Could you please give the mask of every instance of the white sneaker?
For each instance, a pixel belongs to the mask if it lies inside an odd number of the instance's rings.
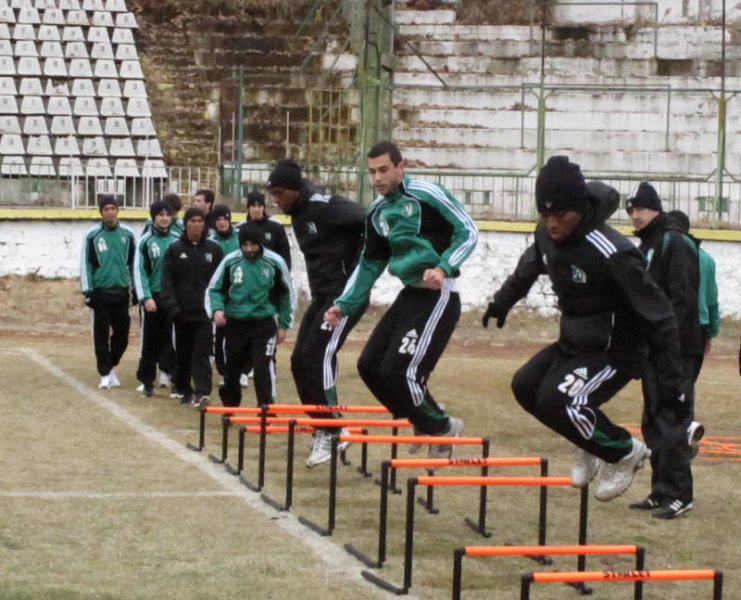
[[[183,399],[185,395],[173,390],[169,395],[171,399],[179,399],[177,400]]]
[[[108,375],[102,376],[98,385],[98,389],[110,389],[111,387],[111,378],[109,373]]]
[[[451,458],[453,453],[453,444],[442,443],[440,444],[430,444],[428,455],[429,458]],[[459,437],[463,434],[464,424],[461,419],[454,417],[449,417],[449,426],[448,430],[444,435],[448,437]]]
[[[408,452],[411,454],[416,454],[427,444],[416,442],[408,445]],[[413,435],[417,436],[424,435],[416,426],[413,426]],[[438,403],[438,407],[443,411],[445,411],[446,407],[444,403]]]
[[[111,369],[110,373],[109,374],[110,382],[110,386],[113,387],[120,387],[121,383],[118,378],[116,374],[114,369]]]
[[[197,410],[208,407],[210,403],[210,396],[206,395],[198,396],[194,394],[189,404]]]
[[[339,453],[345,450],[349,447],[350,443],[351,442],[345,441],[338,441],[337,450],[338,454]],[[346,428],[342,428],[339,433],[338,435],[349,435],[349,432]]]
[[[239,383],[242,388],[247,388],[249,387],[250,379],[248,374],[242,373],[240,377]]]
[[[650,451],[644,442],[632,437],[632,448],[629,454],[616,463],[603,463],[594,496],[598,501],[609,501],[623,494],[630,486],[637,470],[643,467],[644,460],[650,456]]]
[[[307,468],[311,468],[330,461],[331,457],[331,447],[332,439],[331,434],[329,434],[323,430],[317,430],[315,433],[311,452],[305,463]]]
[[[159,379],[158,383],[159,387],[168,387],[172,384],[170,375],[164,372],[160,371],[159,375]]]
[[[600,459],[582,449],[577,447],[575,454],[575,458],[571,468],[571,485],[576,488],[582,488],[587,486],[595,477],[600,467]]]
[[[138,386],[137,385],[136,391],[140,393],[144,392],[145,387],[143,383]]]
[[[687,428],[688,443],[691,448],[691,458],[695,458],[699,452],[700,440],[705,436],[705,428],[703,424],[693,420]]]

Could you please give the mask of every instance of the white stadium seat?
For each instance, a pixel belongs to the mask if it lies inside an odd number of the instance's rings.
[[[26,148],[26,154],[34,156],[51,156],[53,153],[49,135],[42,135],[38,136],[29,136]]]
[[[56,171],[52,157],[40,156],[35,156],[31,158],[29,169],[29,174],[36,176],[47,176],[52,177],[56,176]]]
[[[121,117],[109,117],[105,119],[104,130],[105,135],[111,137],[127,137],[130,135],[128,126],[125,118]]]
[[[83,4],[82,6],[83,10],[90,11],[102,11],[106,9],[104,5],[103,0],[83,0]]]
[[[163,160],[145,160],[142,169],[142,177],[157,178],[167,178],[168,176],[166,168]]]
[[[62,10],[56,9],[48,9],[44,11],[42,22],[43,24],[52,25],[65,25],[66,21]]]
[[[87,27],[90,25],[90,22],[86,12],[82,10],[74,10],[68,12],[66,16],[67,25],[73,25]]]
[[[80,176],[84,176],[85,172],[80,157],[62,157],[59,159],[58,174],[61,177]]]
[[[23,135],[32,135],[36,136],[43,135],[49,135],[49,130],[46,117],[40,116],[30,116],[25,118],[23,129]]]
[[[11,37],[10,28],[8,24],[4,23],[0,23],[0,39],[11,39]]]
[[[17,9],[22,9],[33,8],[33,0],[11,0],[10,7]]]
[[[46,83],[45,95],[50,96],[70,96],[69,88],[68,84],[66,80],[58,80],[48,79]]]
[[[127,101],[126,114],[130,117],[151,117],[151,112],[147,98],[132,98]]]
[[[105,10],[111,12],[125,12],[128,10],[125,3],[125,0],[106,0],[105,6]]]
[[[96,137],[89,137],[83,138],[82,154],[88,156],[99,156],[104,157],[108,155],[108,150],[104,139],[101,135]]]
[[[116,14],[115,26],[119,28],[127,28],[134,29],[138,28],[138,23],[137,25],[136,19],[133,13],[129,12],[121,12]]]
[[[54,150],[54,154],[58,156],[75,156],[80,155],[80,149],[76,137],[71,135],[63,137],[58,137],[55,141]]]
[[[137,141],[137,156],[143,158],[162,158],[163,155],[160,144],[157,138],[150,138],[148,139],[141,139]]]
[[[140,80],[127,80],[124,84],[124,89],[123,93],[125,97],[130,98],[147,98],[147,93],[144,81]]]
[[[18,94],[14,78],[10,77],[0,77],[0,96],[10,95],[14,96]]]
[[[91,97],[95,97],[96,95],[93,83],[91,79],[80,78],[73,81],[72,90],[72,96],[76,97],[87,96]]]
[[[14,54],[12,43],[8,40],[4,39],[0,39],[0,55],[5,56],[13,56]]]
[[[41,76],[42,72],[38,58],[34,57],[19,57],[17,64],[17,71],[18,75],[27,76]],[[55,59],[45,59],[48,60],[57,60]]]
[[[18,115],[18,108],[17,101],[15,96],[9,96],[0,96],[0,114],[7,114]]]
[[[41,47],[39,53],[41,57],[48,58],[63,58],[64,55],[61,43],[58,41],[42,41]]]
[[[108,29],[104,27],[93,27],[88,28],[87,41],[90,42],[110,42],[110,37],[108,33]]]
[[[12,39],[19,40],[25,39],[28,40],[35,40],[36,38],[34,26],[30,24],[16,24],[13,29]]]
[[[113,138],[110,142],[109,152],[111,157],[134,157],[136,154],[131,138],[125,137],[121,138]]]
[[[117,46],[115,58],[120,61],[125,60],[138,60],[138,55],[135,44],[120,44]]]
[[[80,58],[85,59],[89,58],[86,42],[76,41],[78,42],[68,42],[65,46],[65,58],[70,59]]]
[[[131,29],[119,28],[115,28],[112,35],[112,42],[115,44],[135,44],[135,40]]]
[[[103,97],[100,106],[100,114],[102,117],[125,116],[126,115],[121,98],[117,97]]]
[[[38,57],[38,54],[35,42],[30,40],[20,40],[15,42],[15,56],[19,57],[24,56]]]
[[[81,8],[79,0],[58,0],[58,8],[62,10],[68,11],[75,10],[80,10]]]
[[[3,6],[5,7],[0,7],[0,22],[5,23],[13,24],[16,22],[15,11],[8,6]]]
[[[152,122],[152,118],[135,118],[131,120],[131,135],[134,137],[153,137],[157,135]]]
[[[112,46],[110,43],[101,42],[97,42],[93,44],[91,52],[91,57],[95,59],[114,59],[114,54]]]
[[[25,176],[28,174],[25,160],[23,156],[3,156],[2,160],[2,164],[0,167],[0,174],[5,175]]]
[[[99,117],[80,117],[78,124],[78,134],[81,136],[102,136],[103,132]]]
[[[113,16],[110,12],[106,11],[95,11],[92,16],[91,23],[93,26],[104,27],[108,27],[113,28],[115,25],[114,21]]]
[[[46,77],[59,78],[68,76],[64,59],[58,58],[46,58],[44,61],[44,69],[43,73]]]
[[[98,108],[95,99],[91,97],[76,97],[74,103],[74,107],[73,112],[75,116],[98,116]]]
[[[61,39],[59,28],[55,26],[46,25],[42,25],[38,30],[37,40],[42,41],[60,41]]]
[[[96,60],[94,67],[94,77],[99,79],[108,78],[118,78],[118,73],[114,60]]]
[[[0,137],[0,154],[5,155],[21,155],[25,154],[25,150],[21,135],[13,134],[5,134]]]
[[[94,158],[87,161],[86,175],[90,177],[112,177],[112,173],[109,162],[107,158]]]
[[[66,42],[75,41],[85,41],[85,37],[81,26],[68,26],[63,27],[62,40]]]
[[[55,0],[34,0],[34,7],[38,10],[55,9],[56,5]]]
[[[18,117],[14,115],[4,115],[0,117],[0,134],[12,134],[21,135],[21,130],[20,121]]]
[[[47,110],[48,114],[53,115],[70,116],[72,112],[69,98],[65,96],[53,96],[48,99]]]
[[[20,113],[23,115],[31,115],[46,114],[46,109],[43,100],[41,96],[23,96],[21,104]]]
[[[43,95],[43,91],[40,78],[22,78],[20,83],[19,90],[19,94],[22,96],[30,95],[39,96]]]
[[[144,79],[144,75],[138,60],[126,60],[121,62],[119,73],[119,76],[123,79]]]
[[[19,11],[17,18],[17,22],[20,23],[35,25],[41,24],[41,20],[38,11],[34,8],[24,8]]]
[[[69,76],[76,78],[91,78],[93,74],[89,59],[72,59],[69,64]]]
[[[0,76],[5,76],[9,75],[11,76],[16,74],[15,61],[12,56],[0,56]]]
[[[121,89],[119,83],[118,79],[101,79],[98,84],[97,93],[98,97],[121,97],[122,95]]]
[[[117,177],[139,177],[140,173],[139,169],[134,159],[124,159],[120,158],[115,161],[114,170],[114,175]]]
[[[75,131],[74,122],[72,118],[68,116],[54,116],[52,119],[51,130],[51,134],[56,136],[65,135],[74,135],[78,132]]]

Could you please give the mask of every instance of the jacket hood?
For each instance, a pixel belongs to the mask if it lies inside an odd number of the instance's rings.
[[[604,224],[615,211],[619,208],[620,200],[620,195],[616,189],[600,181],[591,181],[586,184],[589,211],[585,216],[585,221],[587,221],[593,226],[598,226]]]

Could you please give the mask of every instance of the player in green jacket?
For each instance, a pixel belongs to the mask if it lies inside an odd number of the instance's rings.
[[[121,386],[114,369],[119,363],[127,347],[130,326],[129,305],[133,266],[136,244],[133,230],[118,221],[118,203],[113,195],[103,195],[99,200],[100,222],[91,228],[84,237],[81,253],[80,283],[85,302],[91,311],[94,346],[98,372],[100,376],[99,389]]]
[[[368,300],[373,284],[387,267],[405,286],[373,331],[358,361],[358,369],[362,379],[377,399],[399,418],[409,418],[418,434],[460,436],[463,430],[463,420],[449,416],[434,400],[427,386],[428,380],[447,344],[460,316],[460,300],[455,284],[461,266],[475,248],[478,236],[476,225],[458,200],[438,184],[410,179],[404,172],[405,164],[398,148],[390,142],[380,142],[368,152],[368,168],[375,188],[380,195],[370,207],[367,214],[365,243],[359,263],[341,295],[324,314],[329,327],[335,327],[345,315],[352,315]],[[430,456],[443,458],[452,456],[452,444],[430,444]],[[416,445],[409,450],[416,452],[421,448]]]
[[[265,249],[262,230],[254,224],[247,222],[239,230],[240,249],[226,256],[220,264],[211,279],[206,296],[206,311],[216,324],[225,329],[225,347],[226,369],[225,384],[218,390],[224,406],[239,406],[241,402],[240,376],[247,361],[253,365],[257,405],[273,403],[276,393],[275,354],[276,346],[285,340],[287,330],[292,326],[295,296],[288,268],[278,253]]]
[[[142,396],[149,397],[153,396],[156,367],[159,362],[161,374],[166,374],[169,381],[174,367],[174,350],[172,346],[172,324],[166,311],[159,304],[161,286],[162,266],[165,253],[170,244],[179,239],[180,234],[173,230],[171,213],[165,201],[157,201],[150,206],[150,214],[153,225],[148,232],[143,234],[138,245],[134,263],[134,282],[136,294],[140,304],[141,334],[141,345],[140,358],[136,376],[142,384]]]

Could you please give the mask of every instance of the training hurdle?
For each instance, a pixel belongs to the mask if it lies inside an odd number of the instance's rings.
[[[536,557],[545,553],[552,555],[575,555],[579,557],[578,572],[584,572],[586,555],[636,555],[635,571],[643,571],[645,564],[645,551],[643,547],[634,545],[550,545],[548,546],[470,546],[454,549],[454,556],[452,600],[460,600],[461,596],[463,572],[463,560],[464,556],[473,557],[487,557],[520,556]],[[567,582],[578,588],[582,594],[591,594],[591,588],[586,587],[583,581],[577,583]],[[641,592],[642,582],[637,580],[635,584],[636,588],[636,599]]]
[[[620,572],[606,571],[529,573],[522,575],[521,580],[520,600],[530,600],[530,588],[533,583],[570,583],[632,581],[636,582],[682,580],[713,580],[713,600],[722,600],[723,575],[721,570],[703,569],[689,570],[643,570]],[[633,600],[642,600],[642,588],[636,590]]]
[[[487,438],[483,440],[482,447],[483,458],[445,459],[396,459],[382,463],[381,494],[379,506],[378,549],[376,561],[371,560],[367,555],[351,544],[345,544],[345,550],[371,568],[381,568],[385,561],[386,555],[389,473],[395,473],[397,469],[410,467],[425,468],[482,466],[482,476],[487,477],[489,467],[540,466],[540,476],[548,476],[548,460],[540,457],[488,457],[490,442]],[[487,486],[482,486],[479,498],[479,518],[478,523],[467,517],[463,520],[470,528],[485,537],[490,537],[491,533],[486,530],[486,518]],[[427,486],[428,493],[426,502],[419,501],[430,513],[437,514],[437,510],[430,510],[432,494],[428,491],[435,486]],[[540,544],[545,544],[545,525],[541,521],[539,535]]]
[[[513,486],[540,487],[540,531],[542,535],[541,539],[545,542],[545,527],[541,525],[546,522],[547,502],[547,488],[552,486],[571,487],[571,481],[569,477],[538,477],[534,476],[490,477],[473,476],[469,477],[453,476],[425,476],[407,479],[407,492],[403,582],[402,586],[396,586],[372,572],[363,569],[361,573],[364,578],[378,586],[397,595],[407,594],[412,584],[414,533],[415,491],[417,485],[431,486]],[[588,490],[588,486],[580,490],[579,544],[584,544],[586,539]]]

